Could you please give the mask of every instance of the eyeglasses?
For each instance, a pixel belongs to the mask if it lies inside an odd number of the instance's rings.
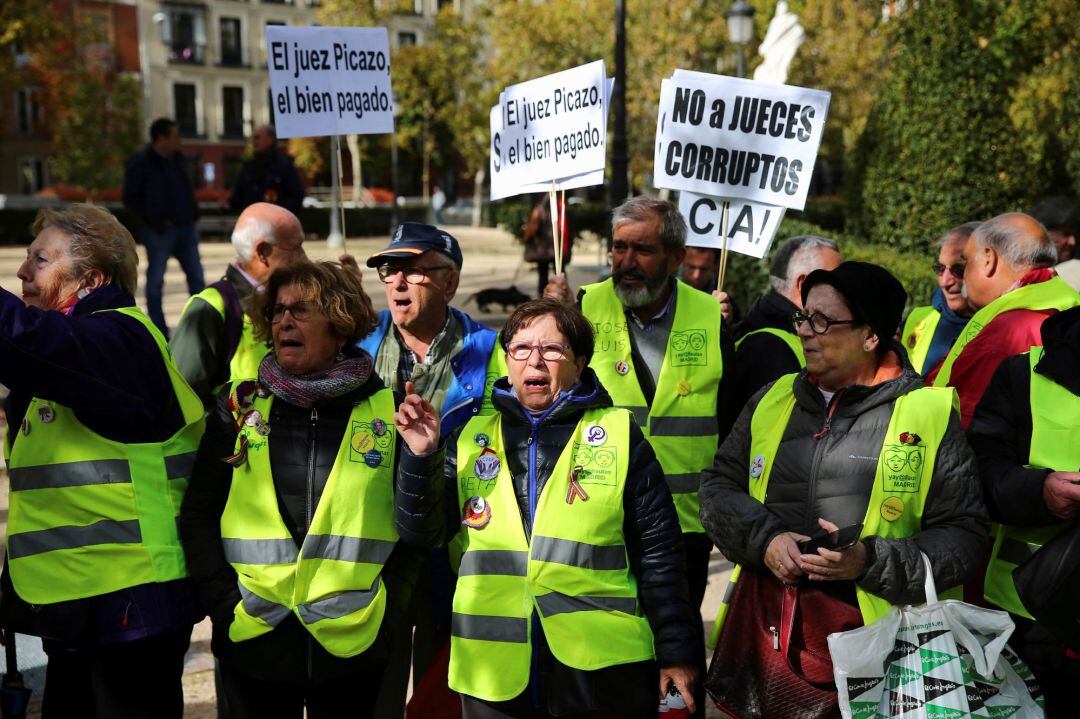
[[[813,332],[818,335],[822,335],[828,332],[831,327],[835,325],[851,325],[856,324],[856,320],[852,319],[844,320],[839,320],[833,319],[821,313],[814,313],[808,316],[801,311],[796,311],[792,316],[792,323],[797,331],[805,322],[809,321],[810,327]]]
[[[267,308],[264,315],[269,323],[274,324],[281,322],[286,311],[289,311],[295,321],[306,321],[316,310],[314,304],[306,301],[302,301],[291,305],[277,304]]]
[[[957,279],[963,279],[966,265],[963,263],[956,263],[947,265],[937,262],[935,262],[932,267],[936,275],[940,277],[944,273],[946,269]]]
[[[383,264],[376,269],[379,277],[383,282],[388,284],[394,281],[396,277],[399,273],[403,273],[406,283],[413,285],[421,285],[430,274],[430,273],[443,270],[453,269],[451,265],[446,265],[430,267],[398,267],[388,264]]]
[[[552,343],[532,344],[521,342],[509,344],[507,351],[511,358],[517,361],[528,361],[532,356],[534,351],[538,350],[542,359],[548,361],[557,361],[565,358],[569,347],[558,343]]]

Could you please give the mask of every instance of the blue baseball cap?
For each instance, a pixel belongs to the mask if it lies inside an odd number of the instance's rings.
[[[462,255],[458,241],[450,234],[434,226],[415,222],[402,222],[397,228],[387,248],[370,256],[366,263],[368,267],[376,267],[391,259],[404,259],[418,256],[427,251],[438,251],[453,260],[460,269],[462,262]]]

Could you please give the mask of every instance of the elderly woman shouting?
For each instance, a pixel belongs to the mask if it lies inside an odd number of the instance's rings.
[[[701,487],[703,525],[721,551],[740,566],[706,687],[721,707],[741,717],[822,716],[836,713],[836,697],[825,636],[877,620],[895,604],[921,603],[924,578],[923,553],[929,558],[938,587],[957,587],[978,570],[988,527],[972,454],[962,433],[952,392],[925,387],[893,341],[907,295],[897,280],[882,267],[847,261],[834,270],[811,272],[802,288],[803,309],[793,317],[806,357],[806,370],[780,378],[751,398],[705,476]]]
[[[196,457],[191,486],[183,504],[180,526],[191,574],[214,625],[213,649],[221,665],[220,701],[231,717],[303,717],[369,716],[388,653],[388,638],[400,625],[412,594],[414,556],[399,542],[394,517],[394,483],[400,441],[392,423],[396,400],[372,371],[372,357],[352,345],[370,330],[374,315],[357,271],[334,263],[302,261],[274,271],[253,309],[256,336],[271,340],[273,351],[262,360],[257,378],[235,382],[221,393]]]
[[[700,652],[689,606],[676,511],[653,451],[626,410],[616,409],[588,365],[594,347],[591,325],[578,310],[547,298],[524,303],[511,315],[500,336],[510,374],[493,385],[494,415],[475,417],[445,443],[445,460],[439,450],[439,416],[419,396],[409,394],[394,419],[408,448],[403,464],[400,507],[410,515],[412,541],[433,544],[448,540],[461,558],[454,598],[449,676],[450,687],[462,694],[465,719],[507,717],[655,717],[658,698],[673,684],[690,705]],[[411,488],[403,484],[426,472],[431,479]]]
[[[23,299],[0,289],[0,381],[11,390],[6,402],[8,429],[4,444],[11,484],[5,570],[1,587],[4,630],[41,636],[49,658],[43,708],[46,716],[180,717],[183,710],[181,674],[192,625],[200,616],[197,599],[189,581],[175,522],[203,425],[198,399],[176,369],[161,333],[134,304],[138,260],[132,235],[106,210],[82,204],[39,212],[33,228],[36,235],[18,272]]]

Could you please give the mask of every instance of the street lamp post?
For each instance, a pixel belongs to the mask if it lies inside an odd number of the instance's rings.
[[[625,0],[616,0],[615,7],[615,80],[612,101],[612,108],[615,122],[611,157],[612,175],[609,187],[611,207],[618,206],[629,196],[628,177],[628,145],[626,125],[626,17]]]
[[[725,15],[727,22],[730,42],[738,48],[737,76],[741,78],[745,77],[746,72],[745,63],[745,48],[752,38],[753,34],[753,19],[755,12],[755,8],[744,0],[738,0],[729,9]]]
[[[397,126],[402,114],[398,98],[395,94],[392,99],[393,106],[392,109],[394,120],[393,129],[391,139],[391,155],[392,171],[391,175],[392,193],[391,223],[390,232],[392,236],[400,223],[398,201],[399,183],[398,176],[398,147],[396,139],[396,134]]]

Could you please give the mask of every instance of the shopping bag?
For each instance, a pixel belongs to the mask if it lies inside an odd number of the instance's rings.
[[[896,607],[874,624],[828,636],[841,715],[846,719],[1040,719],[1045,715],[1037,699],[1039,694],[1030,671],[1005,644],[1015,628],[1007,613],[974,606],[955,600],[938,601],[928,557],[923,556],[926,568],[925,605]]]

